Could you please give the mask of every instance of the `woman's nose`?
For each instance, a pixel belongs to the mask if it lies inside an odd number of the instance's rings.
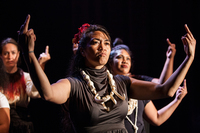
[[[11,58],[11,54],[9,52],[8,54],[8,58],[10,59]]]
[[[124,58],[123,57],[122,63],[127,63],[127,60]]]
[[[14,55],[10,53],[8,55],[8,59],[12,59],[15,58],[15,55]]]
[[[105,49],[105,45],[101,42],[99,46],[99,50],[104,50]]]

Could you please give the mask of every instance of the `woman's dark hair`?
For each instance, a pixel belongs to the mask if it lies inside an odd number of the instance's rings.
[[[5,85],[9,85],[8,84],[9,80],[8,82],[8,77],[6,73],[4,65],[2,60],[0,57],[0,89],[2,87],[3,88],[7,86]]]
[[[109,63],[108,68],[111,72],[112,70],[111,65],[113,61],[113,58],[117,55],[117,51],[120,50],[125,49],[123,50],[127,51],[131,58],[131,69],[132,67],[133,62],[132,57],[132,53],[128,46],[124,44],[123,45],[123,40],[119,38],[116,38],[113,42],[113,46],[114,46],[111,51],[109,58],[108,65]]]
[[[108,38],[111,43],[111,38],[109,34],[105,28],[103,26],[99,25],[90,25],[90,27],[89,27],[83,32],[79,41],[78,48],[78,49],[72,60],[70,70],[70,72],[69,72],[71,76],[75,76],[76,74],[80,72],[80,68],[84,68],[85,66],[85,62],[84,62],[85,60],[81,53],[80,48],[85,49],[87,44],[90,40],[91,39],[91,35],[96,31],[100,31],[104,33]]]
[[[16,41],[12,38],[7,38],[3,40],[2,40],[0,48],[0,55],[2,55],[2,51],[4,46],[9,43],[14,44],[17,48],[18,51],[20,51],[20,47]],[[20,56],[18,60],[18,66],[21,62]]]
[[[122,39],[118,38],[114,38],[116,39],[113,41],[113,47],[115,47],[115,46],[120,44],[124,44]]]

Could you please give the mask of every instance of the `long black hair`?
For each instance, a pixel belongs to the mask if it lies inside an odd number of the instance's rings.
[[[1,58],[0,59],[0,89],[1,87],[4,88],[8,85],[9,79],[8,81],[8,76],[7,76],[3,62]]]

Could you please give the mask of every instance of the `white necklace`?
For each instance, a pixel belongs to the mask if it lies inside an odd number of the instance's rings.
[[[117,102],[113,96],[114,94],[122,100],[125,100],[125,93],[124,96],[121,96],[116,90],[115,81],[113,79],[113,75],[108,71],[110,70],[107,70],[107,74],[108,76],[109,82],[111,89],[110,95],[106,95],[106,96],[101,98],[96,90],[96,87],[95,89],[94,84],[90,79],[89,75],[86,74],[85,71],[81,70],[81,74],[83,77],[83,78],[87,83],[87,84],[90,88],[93,94],[95,95],[94,98],[96,102],[102,104],[104,108],[108,111],[110,111],[109,107],[106,107],[105,102],[109,101],[111,99],[114,104],[117,104]]]
[[[128,112],[126,118],[128,120],[135,130],[135,133],[137,133],[138,128],[137,125],[137,121],[138,107],[138,100],[134,99],[129,99],[128,104]],[[131,115],[132,114],[134,109],[136,109],[135,120],[134,124],[135,123],[134,125],[133,122],[129,119],[128,115]]]

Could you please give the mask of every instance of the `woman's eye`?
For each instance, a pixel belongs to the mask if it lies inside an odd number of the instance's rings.
[[[123,57],[122,56],[118,56],[115,58],[119,59]]]
[[[130,58],[127,58],[127,60],[130,60]]]
[[[5,52],[4,55],[8,55],[8,52]]]
[[[110,45],[110,41],[105,41],[105,45]]]
[[[110,45],[110,42],[105,42],[106,45]]]
[[[96,41],[94,40],[92,44],[99,44],[100,42],[101,41]]]

